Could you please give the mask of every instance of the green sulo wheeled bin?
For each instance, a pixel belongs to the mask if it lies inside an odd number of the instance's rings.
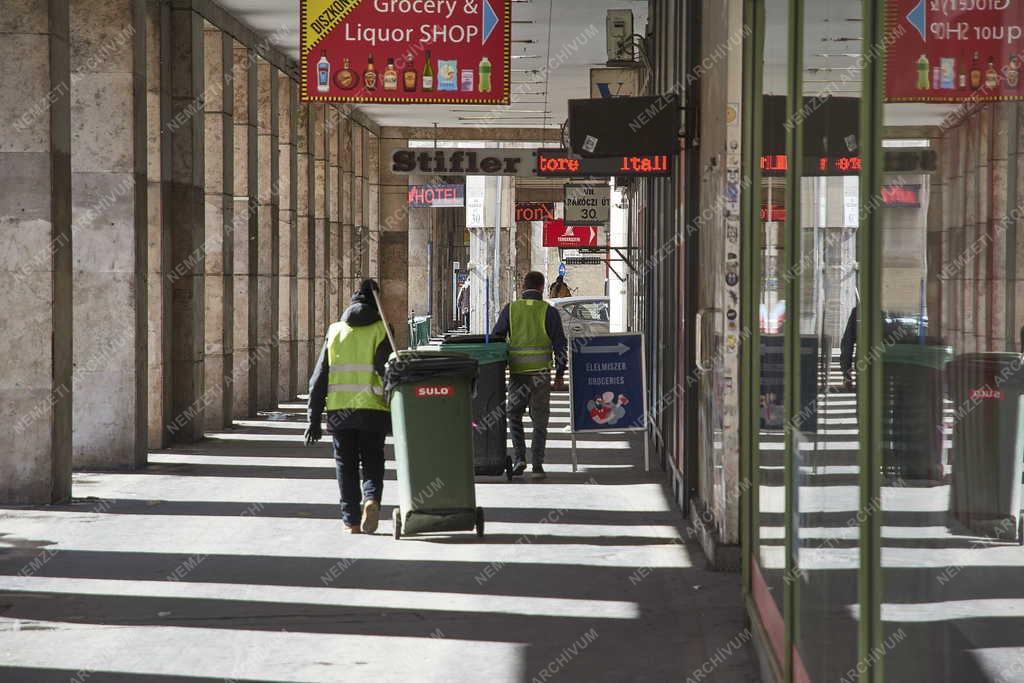
[[[512,479],[512,460],[507,451],[506,380],[506,369],[508,357],[507,345],[502,337],[468,335],[447,335],[439,348],[443,351],[464,353],[478,360],[479,368],[473,404],[474,471],[477,475],[494,476],[505,474],[507,479]]]
[[[952,486],[950,500],[953,515],[972,531],[995,538],[1024,540],[1021,525],[1021,491],[1024,454],[1024,359],[1017,353],[985,352],[960,354],[947,367],[947,375],[954,406]]]
[[[482,536],[484,529],[483,509],[476,506],[474,483],[472,419],[472,396],[479,363],[468,355],[448,352],[419,350],[392,355],[387,367],[385,388],[389,391],[400,506],[393,512],[394,538],[419,533],[476,529],[478,536]]]
[[[940,344],[897,343],[887,347],[882,354],[883,396],[883,437],[884,473],[888,476],[909,480],[942,482],[945,476],[943,419],[945,368],[952,358],[952,347]]]

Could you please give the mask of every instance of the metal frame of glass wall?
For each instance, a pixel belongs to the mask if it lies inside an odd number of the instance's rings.
[[[754,540],[759,531],[759,466],[760,332],[758,289],[761,280],[760,161],[763,144],[763,62],[765,30],[764,0],[744,0],[744,21],[750,29],[744,42],[743,163],[752,180],[744,189],[742,201],[742,322],[750,337],[741,350],[741,473],[747,482],[742,499],[743,583],[750,619],[760,625],[760,615],[753,597]],[[872,657],[882,643],[880,534],[881,410],[881,364],[867,362],[867,352],[881,342],[881,218],[877,211],[861,212],[857,241],[858,275],[862,309],[858,322],[857,363],[866,369],[858,376],[857,391],[859,491],[860,507],[858,511],[859,553],[858,588],[859,616],[859,662],[865,667],[860,681],[883,682],[882,658]],[[863,161],[860,182],[861,204],[866,206],[880,190],[882,182],[882,94],[884,57],[866,55],[868,46],[883,46],[884,3],[863,2],[862,81],[860,124],[860,147]],[[804,0],[788,0],[787,114],[795,124],[786,129],[786,151],[789,159],[802,159],[802,119],[798,114],[803,102]],[[785,386],[785,425],[791,425],[799,410],[800,360],[798,297],[799,276],[786,282],[787,311],[784,330]],[[786,427],[783,482],[785,487],[785,567],[788,577],[798,570],[795,564],[793,508],[795,487],[793,427]],[[785,657],[777,663],[783,682],[799,680],[793,662],[798,595],[791,582],[786,582],[783,603]],[[800,244],[800,163],[789,163],[786,174],[785,240],[788,245]],[[799,248],[786,248],[786,268],[798,267]]]

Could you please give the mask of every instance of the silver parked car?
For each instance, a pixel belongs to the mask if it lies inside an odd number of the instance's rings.
[[[575,297],[554,298],[549,300],[550,305],[554,306],[561,316],[566,337],[588,337],[597,334],[607,334],[609,330],[609,298],[604,297],[573,296]]]

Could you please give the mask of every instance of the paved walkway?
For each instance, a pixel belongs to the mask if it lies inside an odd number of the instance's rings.
[[[478,503],[486,508],[487,536],[482,542],[468,532],[392,540],[390,516],[396,493],[394,463],[388,462],[381,529],[376,536],[343,536],[337,516],[337,489],[328,445],[302,448],[302,403],[282,404],[280,413],[244,421],[198,445],[151,453],[149,469],[135,473],[80,473],[75,475],[75,503],[64,506],[0,510],[0,681],[155,683],[195,681],[386,682],[683,681],[756,682],[740,601],[739,575],[707,572],[699,549],[671,505],[659,474],[645,475],[636,443],[624,434],[581,439],[581,470],[570,471],[567,398],[556,394],[547,481],[478,478]]]

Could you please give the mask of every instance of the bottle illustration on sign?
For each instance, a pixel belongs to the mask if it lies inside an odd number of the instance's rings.
[[[931,88],[934,90],[938,90],[940,87],[941,79],[939,66],[932,66]]]
[[[366,70],[364,73],[364,85],[367,90],[376,90],[378,75],[376,71],[372,54],[367,57],[367,65]]]
[[[326,56],[325,51],[321,51],[321,56],[317,63],[317,92],[328,92],[330,88],[330,64]]]
[[[1007,86],[1011,89],[1017,89],[1020,81],[1020,74],[1021,64],[1020,59],[1017,55],[1013,55],[1010,60],[1007,70],[1006,75]]]
[[[967,89],[968,82],[967,78],[966,65],[966,57],[962,55],[960,63],[959,73],[958,78],[958,88],[962,90]]]
[[[457,60],[446,60],[438,59],[437,91],[454,91],[458,90],[458,71]]]
[[[955,67],[955,60],[951,57],[942,57],[940,60],[940,77],[939,88],[949,90],[955,89],[956,74]]]
[[[989,58],[985,75],[985,84],[986,88],[991,90],[997,88],[999,83],[999,75],[994,65],[994,59],[991,55]]]
[[[353,88],[356,84],[356,74],[351,70],[349,57],[344,57],[342,67],[335,75],[335,83],[337,87],[343,90],[348,90]]]
[[[486,56],[484,56],[479,63],[479,92],[483,93],[487,92],[491,92],[491,72],[492,68],[490,62]]]
[[[416,87],[417,75],[413,61],[413,54],[407,53],[405,60],[405,67],[403,73],[403,87],[405,91],[410,92],[414,91]]]
[[[474,88],[474,73],[472,69],[463,68],[461,71],[461,90],[464,92],[472,92]]]
[[[434,74],[431,57],[431,53],[428,49],[425,54],[425,62],[422,74],[422,91],[433,91],[434,87]]]
[[[981,87],[982,79],[982,72],[978,63],[979,55],[978,51],[974,51],[970,73],[970,85],[971,89],[977,89]]]
[[[394,91],[398,89],[398,73],[395,66],[393,57],[387,57],[387,64],[382,77],[382,89],[388,91]]]
[[[917,82],[916,86],[918,90],[925,90],[929,89],[929,62],[925,54],[921,54],[916,63],[917,77]]]

